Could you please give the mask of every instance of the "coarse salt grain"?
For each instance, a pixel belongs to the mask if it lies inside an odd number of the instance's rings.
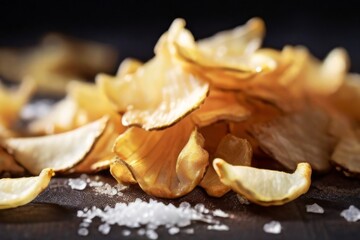
[[[89,232],[87,228],[79,228],[78,231],[78,235],[82,236],[86,236],[90,233]]]
[[[90,222],[97,217],[103,222],[98,229],[101,233],[106,234],[110,231],[110,225],[115,225],[124,226],[130,228],[138,228],[145,225],[145,229],[141,227],[137,232],[138,235],[144,235],[149,239],[157,239],[159,234],[155,231],[158,227],[163,226],[168,229],[168,232],[171,236],[180,232],[180,228],[188,226],[194,221],[198,221],[210,224],[208,229],[212,230],[225,231],[229,230],[228,226],[220,223],[220,222],[214,218],[219,216],[224,217],[228,216],[228,214],[218,209],[212,212],[203,206],[198,204],[196,208],[191,206],[188,202],[183,202],[177,207],[172,204],[165,205],[164,203],[151,199],[147,202],[145,202],[140,199],[136,199],[134,202],[128,203],[117,203],[114,207],[106,206],[103,210],[94,206],[89,209],[78,210],[77,216],[83,218],[83,222]],[[194,228],[184,229],[183,233],[194,234]]]
[[[131,231],[127,229],[126,229],[122,231],[122,235],[125,236],[130,236],[131,235]]]
[[[352,205],[347,209],[343,210],[340,215],[345,218],[348,222],[355,222],[359,220],[360,220],[360,210],[354,206]]]
[[[313,213],[323,214],[324,213],[324,209],[320,206],[317,204],[315,203],[311,205],[306,205],[306,212]]]
[[[79,178],[77,179],[70,179],[68,180],[68,184],[72,189],[77,190],[83,190],[85,189],[87,185],[86,181],[83,180]]]
[[[272,221],[268,223],[267,223],[263,226],[263,230],[267,233],[276,234],[280,234],[282,229],[280,222],[276,221]]]

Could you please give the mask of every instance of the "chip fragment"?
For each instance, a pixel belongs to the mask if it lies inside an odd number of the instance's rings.
[[[51,169],[43,169],[38,176],[34,177],[14,178],[6,178],[0,179],[0,209],[4,209],[13,208],[24,205],[30,202],[34,199],[47,187],[50,182],[51,178],[54,174],[54,171]]]
[[[297,198],[308,191],[311,183],[311,166],[307,163],[299,163],[295,172],[291,174],[279,171],[260,169],[244,166],[234,166],[225,162],[224,160],[218,158],[214,160],[213,165],[216,172],[219,176],[222,183],[232,188],[236,192],[246,197],[250,201],[263,206],[282,205]]]
[[[16,162],[13,157],[9,154],[0,146],[0,177],[3,175],[18,176],[23,175],[25,171],[25,169],[16,163]]]

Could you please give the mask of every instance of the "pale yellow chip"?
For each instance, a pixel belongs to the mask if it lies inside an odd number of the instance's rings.
[[[51,168],[55,171],[64,171],[71,168],[83,160],[93,148],[98,140],[104,132],[108,120],[107,116],[101,119],[77,129],[67,132],[54,135],[24,138],[11,138],[4,141],[5,144],[10,153],[12,153],[16,160],[30,172],[35,175],[40,173],[43,168]]]
[[[208,153],[203,149],[204,139],[197,131],[194,124],[187,117],[173,126],[164,130],[156,131],[146,131],[140,128],[134,127],[130,128],[117,139],[114,147],[114,151],[122,161],[124,161],[132,173],[133,176],[144,191],[149,194],[157,197],[168,198],[175,198],[183,196],[193,190],[200,182],[205,172],[208,162]]]
[[[112,79],[105,75],[98,75],[96,81],[100,88],[116,106],[119,112],[124,112],[122,122],[124,126],[130,126],[134,125],[139,126],[147,130],[156,129],[161,129],[172,125],[197,108],[206,98],[209,88],[208,83],[202,82],[192,75],[183,70],[181,66],[173,64],[166,54],[157,55],[157,56],[142,66],[132,75],[127,75],[123,78],[117,79]]]
[[[131,58],[126,58],[126,59],[122,61],[118,69],[116,76],[117,78],[121,78],[126,76],[126,75],[135,73],[139,67],[140,67],[144,64],[138,60]]]
[[[136,184],[137,182],[135,178],[133,176],[127,165],[117,157],[116,158],[115,156],[110,165],[110,172],[111,174],[117,181],[118,182],[122,184]]]
[[[215,153],[211,156],[210,163],[209,167],[204,177],[199,185],[204,188],[208,195],[214,197],[221,197],[225,194],[232,189],[221,182],[212,165],[213,158],[219,158],[223,159],[229,163],[233,165],[237,165],[250,166],[252,159],[252,149],[250,144],[247,140],[238,138],[230,134],[229,134],[222,138],[219,144]]]
[[[291,174],[283,172],[270,170],[260,169],[244,166],[234,166],[225,162],[224,160],[218,158],[214,160],[213,165],[223,184],[229,186],[232,190],[245,197],[250,201],[263,206],[282,205],[295,199],[308,191],[311,183],[311,166],[307,163],[300,163],[298,164],[295,172]]]
[[[7,174],[7,175],[14,176],[20,176],[24,174],[25,173],[25,169],[16,163],[16,162],[13,157],[9,154],[0,146],[0,176]]]
[[[0,209],[4,209],[13,208],[24,205],[30,202],[36,198],[49,184],[52,176],[54,175],[54,171],[51,169],[43,169],[37,177],[12,178],[6,178],[0,179]]]
[[[333,145],[333,139],[329,136],[328,131],[330,120],[329,116],[322,110],[313,108],[289,115],[280,117],[265,123],[255,125],[251,131],[253,135],[259,143],[262,149],[272,157],[281,163],[282,165],[291,170],[295,170],[299,162],[308,162],[315,171],[324,172],[330,170],[331,166],[329,161]]]
[[[239,104],[236,98],[235,93],[216,90],[211,90],[209,95],[206,99],[203,105],[201,105],[199,109],[195,111],[191,114],[192,119],[198,127],[203,127],[214,123],[219,121],[226,120],[236,122],[242,121],[246,119],[250,116],[250,111],[243,106]]]

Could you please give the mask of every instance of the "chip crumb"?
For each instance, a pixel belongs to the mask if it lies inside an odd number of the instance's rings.
[[[324,209],[320,206],[318,204],[314,203],[315,204],[307,205],[306,206],[306,212],[313,213],[322,214],[324,213]]]
[[[340,215],[346,219],[346,221],[351,222],[358,222],[356,221],[360,220],[360,210],[356,207],[353,205],[352,205],[347,209],[343,210]]]
[[[271,222],[264,224],[263,228],[264,232],[272,234],[280,234],[282,229],[282,227],[279,221],[271,221]]]

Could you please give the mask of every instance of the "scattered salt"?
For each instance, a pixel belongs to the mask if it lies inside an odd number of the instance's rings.
[[[229,230],[229,227],[220,223],[215,217],[228,217],[228,214],[219,209],[212,211],[206,209],[204,205],[198,204],[194,207],[189,204],[191,203],[183,202],[177,207],[172,204],[167,205],[161,202],[151,199],[147,202],[141,200],[141,199],[137,199],[133,202],[129,203],[117,203],[114,207],[106,206],[103,210],[94,206],[89,209],[78,210],[77,216],[83,218],[83,222],[90,222],[96,217],[100,218],[103,223],[98,229],[102,234],[108,234],[110,230],[110,225],[115,225],[124,226],[130,228],[140,228],[137,232],[138,235],[144,235],[149,239],[156,239],[159,237],[156,231],[159,227],[164,226],[170,235],[174,235],[180,232],[180,228],[188,226],[194,221],[199,221],[209,224],[207,229],[212,230],[225,231]],[[193,234],[195,229],[189,228],[183,231],[184,233]],[[145,228],[141,228],[139,227],[145,226]]]
[[[126,229],[122,231],[122,235],[125,236],[130,236],[131,235],[131,231],[127,229]]]
[[[211,225],[207,226],[208,231],[209,230],[224,231],[229,231],[229,227],[227,225],[221,224],[219,225]]]
[[[354,206],[352,205],[347,209],[343,210],[340,215],[345,218],[348,222],[355,222],[359,220],[360,220],[360,210]]]
[[[180,232],[180,229],[177,227],[173,227],[169,228],[168,232],[170,235],[174,235]]]
[[[216,209],[213,213],[214,216],[225,218],[229,217],[229,214],[224,212],[225,211],[219,210],[221,209]]]
[[[310,213],[315,213],[322,214],[324,213],[324,209],[320,206],[317,204],[315,203],[311,205],[306,205],[306,211]]]
[[[245,205],[249,205],[250,203],[246,198],[238,194],[237,193],[237,198],[240,204]]]
[[[266,223],[263,227],[263,229],[266,233],[277,234],[281,233],[281,229],[282,229],[280,222],[276,221],[272,221],[268,223]]]
[[[78,235],[82,236],[86,236],[90,233],[89,232],[87,228],[79,228],[78,231]]]
[[[72,189],[77,190],[83,190],[85,189],[87,185],[86,181],[83,180],[79,178],[77,179],[70,179],[68,180],[68,184]]]

